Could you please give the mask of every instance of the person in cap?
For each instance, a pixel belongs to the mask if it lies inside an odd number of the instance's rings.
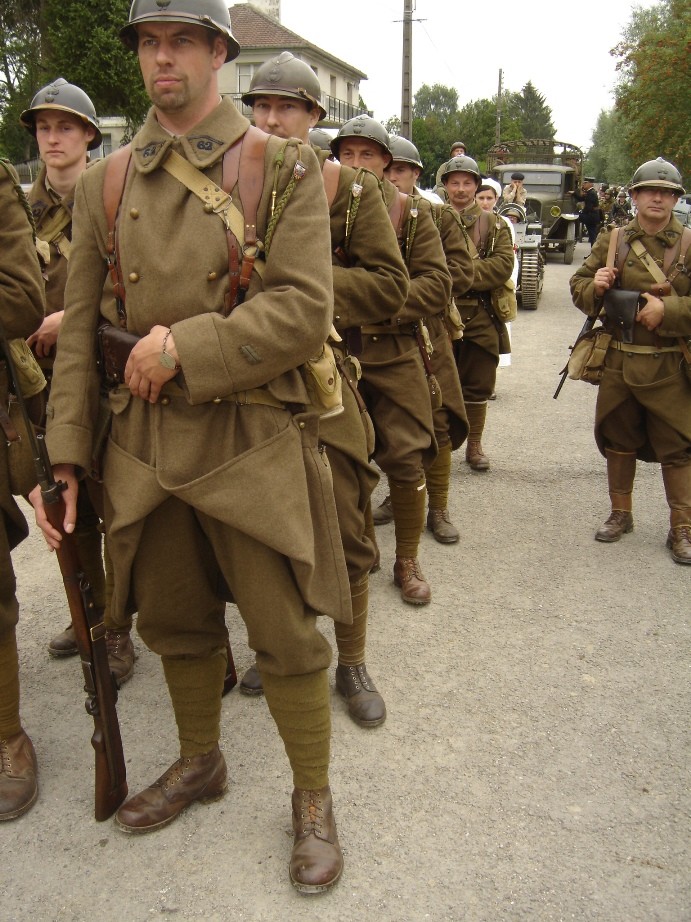
[[[428,504],[427,527],[439,543],[448,544],[458,541],[459,531],[449,518],[448,503],[452,451],[458,449],[466,439],[468,430],[467,418],[460,383],[456,370],[450,335],[460,333],[459,327],[452,324],[459,314],[450,300],[446,305],[440,305],[436,314],[426,316],[424,322],[428,331],[430,344],[429,365],[441,389],[441,404],[434,408],[434,427],[439,454],[426,470]],[[456,214],[450,206],[433,204],[422,198],[417,182],[423,168],[418,149],[412,142],[402,137],[392,136],[389,145],[393,158],[384,175],[400,192],[414,197],[417,209],[429,211],[438,230],[452,283],[452,298],[465,292],[473,282],[473,263],[466,238]]]
[[[102,138],[94,105],[89,96],[79,87],[58,77],[37,92],[29,108],[21,114],[20,121],[36,139],[42,167],[28,194],[39,238],[49,246],[50,256],[45,275],[47,312],[41,327],[28,339],[44,371],[50,388],[58,335],[64,312],[64,294],[72,248],[72,216],[77,180],[89,164],[89,152],[100,148]],[[108,601],[110,578],[104,570],[101,528],[103,505],[100,487],[89,477],[79,482],[79,516],[74,534],[82,563],[90,583],[96,607],[106,611],[106,639],[111,670],[120,686],[131,677],[134,669],[134,650],[129,631],[119,631],[109,618]],[[72,624],[49,641],[48,650],[53,657],[73,656],[78,652]]]
[[[583,179],[580,191],[576,190],[572,194],[575,200],[584,204],[580,213],[580,220],[586,230],[591,248],[597,238],[602,220],[602,212],[600,206],[599,197],[595,185],[595,178],[591,176]]]
[[[29,534],[26,520],[11,491],[7,456],[11,432],[6,430],[10,416],[0,413],[0,781],[0,822],[16,819],[32,807],[38,796],[37,762],[33,744],[22,724],[20,713],[20,680],[16,628],[19,618],[19,606],[16,595],[16,582],[10,553]],[[44,287],[29,215],[21,200],[23,196],[17,174],[7,161],[0,162],[0,322],[6,339],[27,338],[40,325],[44,314]],[[9,403],[10,381],[7,367],[0,352],[0,406],[4,411]]]
[[[358,725],[369,728],[381,725],[386,717],[385,703],[368,672],[365,660],[368,613],[369,573],[375,564],[376,546],[368,534],[366,515],[378,476],[369,461],[374,439],[372,424],[357,391],[357,364],[360,351],[360,325],[390,319],[403,305],[410,286],[407,273],[375,175],[363,170],[357,171],[330,160],[331,150],[318,150],[329,207],[334,293],[334,324],[342,341],[331,343],[343,374],[343,413],[321,419],[319,433],[331,465],[340,533],[348,570],[353,617],[352,624],[336,623],[335,632],[338,657],[335,689],[346,699],[350,716]],[[287,51],[259,66],[242,101],[251,107],[256,127],[278,138],[298,137],[303,142],[313,141],[315,129],[309,129],[326,114],[320,102],[320,84],[311,68]],[[250,695],[262,693],[261,677],[255,665],[242,678],[239,689]]]
[[[362,324],[361,382],[360,389],[373,421],[376,435],[373,458],[387,476],[394,523],[396,546],[393,578],[404,602],[416,605],[428,604],[432,597],[431,587],[425,578],[418,557],[420,537],[425,527],[426,495],[426,472],[437,455],[430,389],[419,343],[425,318],[437,314],[450,298],[451,282],[439,235],[428,209],[418,208],[418,198],[402,194],[384,176],[392,160],[389,135],[379,122],[364,114],[344,123],[332,144],[332,151],[339,161],[354,168],[371,170],[380,181],[382,192],[410,278],[410,290],[405,303],[390,321]]]
[[[153,107],[129,148],[95,164],[78,179],[74,217],[75,239],[49,410],[47,442],[56,475],[67,484],[65,530],[75,528],[76,472],[90,463],[99,403],[99,376],[94,357],[97,327],[103,320],[138,337],[123,368],[124,383],[108,391],[113,420],[102,466],[109,542],[114,569],[113,607],[122,619],[131,600],[136,604],[138,633],[160,657],[178,729],[181,756],[153,784],[124,803],[115,814],[116,825],[126,833],[147,833],[164,827],[192,804],[220,798],[227,788],[227,767],[219,745],[222,689],[227,665],[225,611],[219,588],[224,580],[237,603],[262,672],[267,703],[282,738],[293,776],[291,882],[301,893],[316,893],[334,886],[343,869],[329,786],[330,741],[329,642],[317,628],[317,615],[348,621],[352,610],[329,469],[318,447],[318,422],[299,366],[321,351],[332,321],[333,295],[328,211],[317,158],[308,146],[263,135],[219,91],[218,75],[224,63],[240,53],[222,0],[135,0],[120,37],[136,54]],[[39,493],[33,492],[36,518],[52,548],[60,537],[47,521]],[[105,197],[122,196],[113,229]],[[223,161],[231,199],[221,195]],[[257,181],[244,185],[245,168]]]
[[[490,460],[483,450],[482,441],[486,420],[487,402],[495,391],[496,371],[500,354],[511,352],[507,325],[493,312],[490,292],[508,281],[514,268],[514,251],[510,232],[506,222],[491,212],[483,211],[474,199],[483,180],[476,162],[470,157],[456,157],[446,163],[441,178],[449,201],[459,215],[470,241],[471,252],[474,257],[474,280],[471,288],[456,300],[464,325],[464,337],[453,345],[470,427],[466,451],[466,461],[474,471],[485,472],[490,469]]]
[[[516,203],[525,206],[528,194],[524,184],[525,176],[522,172],[518,171],[511,174],[511,181],[502,189],[502,198],[504,203]]]
[[[688,344],[691,333],[691,229],[683,228],[673,213],[675,203],[684,190],[680,173],[672,163],[660,158],[643,163],[635,172],[629,191],[638,214],[623,228],[607,229],[596,242],[589,257],[570,280],[573,303],[588,316],[599,317],[611,340],[605,356],[603,375],[598,391],[595,415],[595,442],[606,460],[611,509],[608,519],[596,532],[595,540],[610,543],[633,531],[632,498],[637,460],[659,463],[671,518],[666,542],[674,562],[691,565],[691,377]],[[630,293],[630,310],[620,310],[607,293],[614,290]]]

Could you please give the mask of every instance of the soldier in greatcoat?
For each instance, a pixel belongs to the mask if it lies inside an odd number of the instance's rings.
[[[9,375],[4,361],[0,360],[0,821],[11,820],[23,814],[33,806],[38,794],[36,755],[31,741],[21,724],[19,669],[16,633],[19,611],[16,595],[16,583],[10,553],[28,534],[26,521],[10,490],[8,463],[8,405]],[[18,197],[19,179],[10,165],[5,163],[0,166],[0,320],[6,339],[29,337],[41,323],[44,313],[44,286],[30,221]]]
[[[632,496],[637,460],[660,463],[671,518],[666,542],[675,563],[691,564],[691,358],[688,345],[691,337],[691,229],[683,227],[673,214],[673,206],[684,191],[681,175],[674,165],[660,158],[644,163],[636,171],[630,188],[637,215],[623,228],[609,229],[598,238],[589,257],[571,279],[571,291],[575,305],[591,317],[599,316],[612,339],[605,355],[604,372],[598,391],[595,424],[596,444],[606,459],[611,508],[610,516],[594,536],[599,542],[614,542],[633,529]],[[633,294],[629,316],[619,316],[606,292],[616,288]]]
[[[221,195],[223,155],[248,135],[249,123],[230,101],[219,97],[218,72],[240,49],[231,33],[228,7],[219,0],[181,0],[172,8],[152,0],[135,0],[121,38],[137,55],[153,108],[133,142],[111,246],[103,192],[111,157],[84,172],[78,181],[67,300],[48,413],[48,446],[57,476],[67,483],[65,529],[75,527],[76,474],[90,463],[98,410],[99,378],[95,354],[97,327],[103,319],[140,337],[124,365],[124,383],[108,393],[113,418],[103,464],[106,516],[114,574],[113,609],[121,616],[131,601],[138,611],[137,628],[144,642],[161,657],[180,737],[180,757],[156,782],[120,807],[115,820],[124,832],[141,833],[162,828],[193,802],[221,797],[227,786],[226,764],[219,747],[221,699],[226,663],[224,609],[216,593],[222,575],[243,617],[262,674],[267,702],[282,738],[293,771],[293,848],[289,874],[297,890],[318,893],[338,881],[343,863],[333,815],[328,773],[330,756],[329,643],[316,627],[317,615],[351,620],[350,592],[337,525],[329,463],[317,443],[318,424],[299,366],[320,351],[331,324],[333,297],[328,211],[317,159],[307,145],[267,138],[255,227],[245,225],[237,180],[231,182],[232,202]],[[47,522],[38,496],[36,517],[52,547],[60,538]],[[251,254],[242,243],[254,229],[262,246]],[[214,187],[220,210],[196,191]],[[106,328],[106,343],[116,339]]]
[[[473,471],[489,471],[490,462],[481,445],[486,422],[487,402],[495,391],[496,371],[500,354],[510,354],[510,340],[506,325],[492,309],[491,292],[509,280],[514,266],[514,252],[510,231],[504,220],[496,215],[482,210],[474,198],[482,180],[476,161],[468,157],[457,157],[447,162],[441,177],[451,205],[459,214],[474,252],[474,278],[471,288],[456,300],[464,325],[463,339],[453,343],[469,424],[466,459]]]
[[[360,352],[360,325],[390,318],[402,306],[409,289],[408,275],[375,176],[365,171],[358,172],[328,159],[330,151],[318,150],[329,206],[334,289],[334,324],[342,342],[332,342],[343,371],[343,413],[320,419],[320,435],[331,464],[340,531],[348,569],[353,613],[352,624],[336,623],[335,631],[338,653],[336,688],[347,701],[350,715],[360,726],[373,727],[385,722],[386,713],[384,702],[368,672],[365,662],[369,573],[374,564],[376,547],[368,535],[366,513],[378,477],[369,459],[375,444],[371,419],[357,391],[357,357]],[[256,72],[242,102],[252,106],[256,127],[279,138],[296,137],[306,143],[313,136],[310,130],[326,113],[321,103],[321,84],[310,67],[287,51],[263,64]],[[255,666],[241,679],[241,691],[260,693],[262,685]]]
[[[450,299],[451,281],[438,232],[428,209],[417,208],[413,197],[402,194],[383,175],[392,159],[388,134],[382,125],[371,117],[360,115],[344,124],[331,145],[334,155],[347,166],[372,170],[380,181],[383,195],[410,277],[410,290],[404,305],[388,322],[362,324],[361,391],[373,419],[376,435],[374,458],[388,478],[396,539],[394,582],[400,589],[402,600],[412,604],[428,604],[431,599],[431,588],[424,576],[418,558],[420,535],[425,526],[426,494],[425,470],[430,467],[437,454],[431,396],[419,343],[425,318],[435,315]]]

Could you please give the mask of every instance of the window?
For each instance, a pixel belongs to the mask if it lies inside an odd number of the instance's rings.
[[[253,76],[256,71],[261,65],[257,63],[240,63],[236,65],[237,85],[237,93],[242,94],[248,92],[250,88],[250,84]]]
[[[334,97],[337,96],[337,80],[336,76],[332,75],[330,77],[330,95]]]

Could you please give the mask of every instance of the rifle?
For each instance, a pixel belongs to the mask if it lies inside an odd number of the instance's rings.
[[[592,317],[588,316],[585,321],[579,333],[573,346],[568,349],[571,355],[576,344],[585,334],[591,330],[599,316],[599,312],[596,316]],[[568,361],[561,373],[561,379],[553,395],[553,399],[557,399],[564,384],[568,376]]]
[[[74,537],[63,530],[65,506],[62,494],[67,484],[54,479],[44,437],[33,430],[4,332],[0,324],[0,345],[4,354],[13,388],[32,443],[32,454],[47,518],[51,525],[63,535],[60,547],[56,552],[63,580],[84,677],[85,709],[94,721],[94,731],[91,740],[95,753],[95,820],[103,821],[111,817],[127,796],[126,768],[116,707],[117,697],[117,684],[109,668],[103,612],[95,608],[90,585],[81,566]]]

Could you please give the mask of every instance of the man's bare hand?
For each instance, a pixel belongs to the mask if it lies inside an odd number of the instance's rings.
[[[44,358],[49,357],[57,342],[60,326],[64,315],[64,311],[58,311],[45,317],[39,329],[30,336],[27,340],[28,345],[34,349],[36,355],[40,358]]]
[[[647,330],[652,331],[659,327],[664,317],[664,301],[649,293],[645,292],[641,295],[646,301],[645,306],[639,310],[636,317],[636,321],[641,323]]]
[[[593,279],[594,285],[594,292],[597,297],[602,297],[606,291],[613,287],[619,271],[615,268],[605,267],[598,268]]]
[[[132,394],[152,403],[156,403],[162,386],[176,375],[177,370],[165,368],[159,361],[163,350],[163,344],[168,328],[157,324],[132,349],[125,368],[125,381]],[[166,352],[178,362],[173,335],[169,334],[166,344]]]
[[[69,534],[73,533],[77,518],[77,505],[78,483],[73,465],[65,464],[53,466],[53,474],[56,481],[61,481],[67,485],[62,494],[65,505],[65,516],[63,522],[64,531]],[[41,488],[38,484],[31,492],[28,497],[35,511],[36,524],[41,528],[45,539],[51,550],[59,549],[62,538],[62,533],[52,526],[47,517],[41,493]]]

